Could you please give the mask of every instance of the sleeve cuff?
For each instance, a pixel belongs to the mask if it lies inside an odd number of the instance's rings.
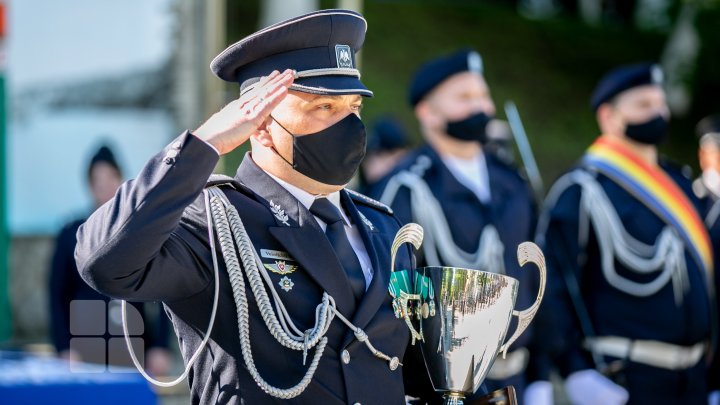
[[[188,130],[188,133],[192,136],[200,140],[208,146],[219,156],[220,156],[220,154],[218,150],[213,145],[206,141],[200,138],[192,132],[193,131]]]

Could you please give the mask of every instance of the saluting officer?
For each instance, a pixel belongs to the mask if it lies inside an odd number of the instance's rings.
[[[709,239],[692,194],[690,181],[683,172],[658,156],[657,145],[666,137],[670,115],[662,87],[662,72],[656,64],[638,64],[616,68],[601,79],[591,98],[591,104],[602,134],[592,144],[575,167],[557,180],[548,195],[538,226],[538,240],[546,255],[549,279],[541,314],[551,325],[544,333],[550,336],[545,345],[551,352],[562,376],[566,377],[566,390],[572,402],[579,404],[653,404],[664,403],[707,404],[706,355],[711,338],[711,305],[710,282],[713,260]]]
[[[484,78],[482,57],[474,50],[462,49],[452,54],[439,57],[424,64],[417,71],[410,85],[409,98],[426,144],[412,152],[378,185],[371,195],[392,207],[401,222],[417,222],[425,229],[425,239],[418,255],[418,265],[441,265],[486,270],[509,275],[521,280],[517,308],[527,308],[535,299],[534,273],[519,268],[516,252],[519,243],[532,239],[533,219],[533,203],[531,189],[516,170],[482,148],[487,140],[486,127],[495,114],[495,106]],[[486,382],[490,391],[509,385],[515,386],[519,398],[523,397],[524,373],[529,357],[526,347],[530,334],[526,334],[514,344],[506,359],[497,358]]]
[[[359,79],[355,56],[363,42],[367,24],[361,14],[343,10],[323,10],[272,25],[229,46],[211,62],[212,71],[221,79],[239,84],[241,95],[195,130],[185,132],[146,164],[135,180],[125,182],[113,199],[95,212],[78,232],[77,262],[82,278],[97,290],[114,297],[132,300],[161,300],[174,325],[186,364],[196,354],[189,376],[192,403],[259,404],[287,401],[300,404],[404,404],[403,373],[426,373],[424,369],[406,370],[399,363],[410,341],[406,325],[394,315],[388,291],[391,243],[400,226],[387,206],[343,188],[355,173],[365,152],[366,134],[359,115],[363,98],[373,95]],[[234,178],[216,179],[203,192],[219,157],[250,140],[252,150],[243,160]],[[413,269],[410,245],[401,248],[396,259],[398,268]],[[205,348],[197,352],[213,313],[216,318]],[[214,265],[221,249],[225,259]],[[219,283],[214,277],[219,266]]]

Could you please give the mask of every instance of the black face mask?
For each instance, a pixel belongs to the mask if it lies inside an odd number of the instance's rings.
[[[281,124],[273,118],[280,126],[293,137],[293,157],[291,163],[281,155],[273,148],[276,154],[300,173],[321,183],[338,186],[347,184],[355,174],[366,152],[366,137],[365,126],[357,115],[351,114],[329,127],[315,133],[301,136],[294,135]]]
[[[449,135],[457,139],[467,141],[478,141],[481,143],[485,143],[487,139],[486,129],[487,125],[492,118],[484,113],[480,112],[458,121],[451,121],[447,123],[446,132]]]
[[[659,115],[645,122],[638,124],[626,124],[625,134],[629,138],[643,144],[653,145],[657,145],[667,138],[668,130],[668,121],[663,116]]]

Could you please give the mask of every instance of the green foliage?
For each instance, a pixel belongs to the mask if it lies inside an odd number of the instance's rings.
[[[598,78],[616,64],[657,59],[664,43],[664,36],[644,34],[616,27],[607,29],[588,27],[575,18],[559,18],[547,21],[529,21],[518,16],[513,8],[477,2],[449,6],[437,2],[409,3],[391,3],[368,0],[364,10],[369,26],[363,57],[363,80],[376,92],[376,97],[366,103],[366,117],[371,121],[378,113],[391,112],[401,116],[409,128],[416,128],[406,97],[408,84],[417,65],[438,54],[450,52],[462,46],[472,46],[483,55],[486,74],[500,117],[504,116],[503,105],[506,100],[516,101],[545,179],[549,181],[574,162],[598,132],[589,104],[589,96]]]
[[[374,98],[366,100],[363,117],[368,126],[380,115],[391,113],[399,117],[413,133],[415,143],[421,142],[413,114],[407,101],[407,89],[414,70],[423,62],[439,54],[451,52],[463,46],[475,47],[483,56],[486,74],[500,117],[504,117],[503,105],[506,100],[516,101],[545,179],[548,183],[575,161],[599,132],[588,100],[597,80],[606,72],[619,64],[659,60],[668,33],[642,32],[616,24],[594,27],[586,25],[576,16],[562,15],[550,20],[533,21],[522,18],[506,1],[465,1],[407,0],[395,1],[365,0],[363,13],[369,25],[361,62],[363,81],[376,93]],[[697,22],[704,47],[697,71],[692,79],[695,92],[694,107],[687,118],[673,120],[671,139],[662,149],[674,160],[695,165],[696,140],[692,129],[699,118],[720,109],[720,40],[717,34],[718,8],[704,8]],[[255,31],[255,24],[249,24],[251,14],[257,22],[258,2],[231,0],[236,17],[229,17],[230,41]],[[322,8],[334,8],[335,1],[321,0]],[[243,28],[232,28],[234,21],[245,21]]]

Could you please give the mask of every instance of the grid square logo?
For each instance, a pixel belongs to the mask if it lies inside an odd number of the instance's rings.
[[[113,300],[106,304],[104,300],[73,300],[70,304],[70,322],[69,329],[72,337],[70,341],[70,350],[78,355],[83,363],[93,363],[101,367],[88,367],[86,365],[70,362],[70,372],[110,372],[131,373],[136,372],[125,341],[122,323],[122,312],[121,301]],[[142,315],[135,306],[126,304],[128,333],[131,337],[131,344],[140,364],[144,366],[144,356],[145,344],[141,336],[144,332],[144,324]]]
[[[70,302],[70,333],[74,336],[83,336],[92,335],[90,336],[104,335],[106,330],[106,308],[105,301],[99,300],[74,300]]]

